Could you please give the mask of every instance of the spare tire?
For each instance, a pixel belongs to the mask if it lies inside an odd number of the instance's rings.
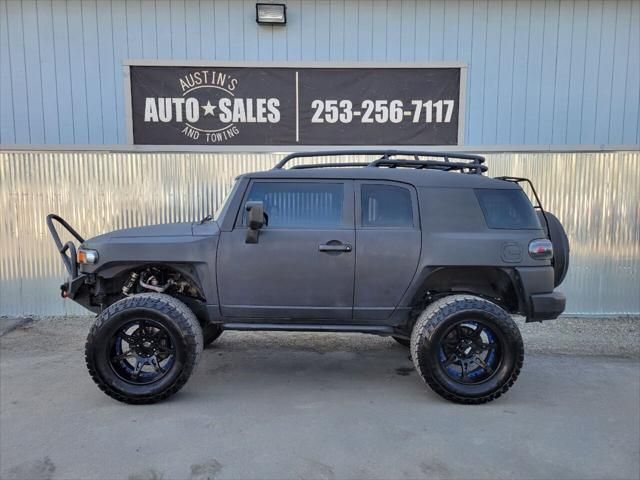
[[[554,286],[557,287],[562,283],[566,276],[569,266],[570,247],[567,235],[561,223],[557,217],[549,212],[545,211],[543,216],[542,212],[538,211],[539,218],[545,232],[553,244],[553,255],[552,264],[554,268]]]

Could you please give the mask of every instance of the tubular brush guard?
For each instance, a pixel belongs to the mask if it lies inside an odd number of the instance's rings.
[[[76,247],[72,240],[63,244],[59,234],[54,224],[54,220],[64,227],[80,244],[84,242],[83,237],[61,217],[55,214],[49,214],[46,218],[46,223],[55,244],[61,256],[64,265],[70,277],[70,282],[78,276],[78,267],[76,255]],[[69,281],[61,287],[61,297],[66,298],[67,289],[64,285],[69,285]]]

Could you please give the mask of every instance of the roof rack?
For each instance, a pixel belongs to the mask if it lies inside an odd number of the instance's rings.
[[[343,163],[336,163],[314,164],[306,164],[296,165],[289,167],[292,169],[300,169],[323,168],[342,167],[364,167],[369,166],[371,162],[345,162]]]
[[[304,164],[292,166],[291,169],[327,168],[336,167],[382,167],[393,168],[400,167],[420,169],[432,169],[444,171],[458,171],[464,173],[481,174],[489,169],[484,163],[486,159],[480,155],[445,152],[390,150],[364,150],[317,151],[292,153],[283,158],[273,169],[281,169],[290,161],[297,158],[319,157],[327,156],[362,155],[380,155],[380,158],[370,162],[352,162],[317,164]],[[453,162],[449,159],[464,160],[463,162],[457,161]],[[434,160],[436,158],[443,160]],[[423,159],[425,157],[431,159]],[[412,159],[405,158],[412,157]]]

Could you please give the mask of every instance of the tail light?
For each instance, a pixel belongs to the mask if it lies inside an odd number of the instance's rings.
[[[533,259],[540,260],[548,260],[553,258],[553,246],[552,242],[548,239],[535,239],[530,242],[529,247],[529,254]]]

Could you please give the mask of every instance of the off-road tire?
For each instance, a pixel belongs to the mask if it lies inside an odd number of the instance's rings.
[[[405,347],[409,348],[410,346],[410,339],[408,339],[400,337],[392,336],[393,339],[399,344]]]
[[[517,378],[523,365],[524,355],[523,343],[518,327],[508,313],[497,305],[485,299],[471,295],[452,295],[440,299],[429,305],[419,317],[414,327],[411,338],[411,355],[418,373],[429,387],[439,395],[450,401],[463,404],[481,404],[497,399],[513,385]],[[441,340],[447,329],[462,318],[476,318],[489,325],[501,338],[502,359],[494,375],[484,382],[472,385],[455,382],[445,373],[438,358]]]
[[[203,333],[204,345],[205,348],[211,344],[220,337],[223,331],[220,325],[214,324],[206,324],[202,329]]]
[[[132,404],[150,404],[163,400],[179,391],[187,381],[198,362],[203,349],[203,336],[201,327],[194,313],[182,302],[166,294],[154,293],[144,293],[127,297],[111,305],[99,314],[88,335],[85,347],[85,358],[88,370],[93,380],[104,393],[121,402]],[[113,332],[130,320],[132,315],[139,317],[146,315],[161,323],[173,333],[176,339],[177,359],[164,377],[153,383],[142,385],[128,383],[117,376],[110,367],[109,362],[108,344]]]

